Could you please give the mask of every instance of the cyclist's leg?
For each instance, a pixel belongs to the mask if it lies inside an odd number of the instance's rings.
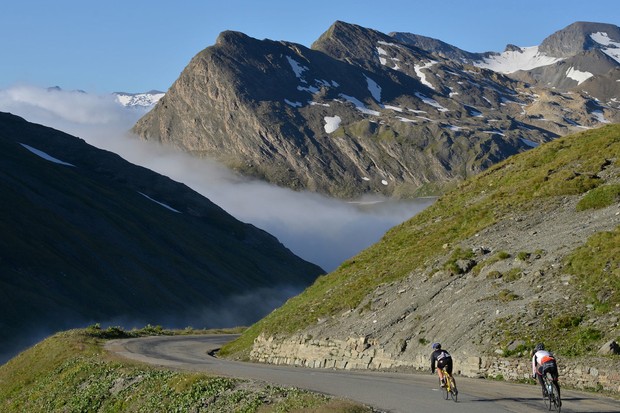
[[[453,362],[451,358],[447,360],[446,366],[446,370],[449,374],[451,376],[452,382],[452,386],[456,388],[456,384],[453,373]]]
[[[441,386],[442,387],[446,386],[445,385],[445,378],[443,373],[443,369],[445,366],[445,362],[442,360],[438,360],[437,363],[437,370]]]
[[[544,381],[543,376],[545,373],[542,367],[544,367],[542,365],[538,365],[536,369],[536,375],[539,383],[542,389],[543,398],[547,396],[547,390],[546,390]]]

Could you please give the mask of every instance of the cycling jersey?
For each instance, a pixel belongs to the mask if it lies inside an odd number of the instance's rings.
[[[440,368],[448,367],[448,372],[451,373],[452,367],[452,360],[451,356],[447,351],[442,349],[438,349],[433,352],[430,359],[431,363],[431,371],[434,372],[435,370],[435,363],[437,363],[437,367]]]
[[[548,351],[544,350],[539,350],[532,356],[532,374],[536,374],[539,366],[546,364],[551,364],[551,363],[555,364],[555,359],[552,354]]]

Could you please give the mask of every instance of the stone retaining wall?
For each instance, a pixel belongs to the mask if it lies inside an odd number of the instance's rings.
[[[279,365],[290,365],[317,368],[386,370],[390,369],[407,368],[426,370],[430,367],[429,354],[415,354],[405,348],[398,349],[392,352],[378,346],[366,337],[352,337],[345,340],[333,339],[315,339],[307,335],[300,335],[285,339],[278,339],[261,335],[255,340],[251,356],[254,361]],[[562,384],[581,389],[601,389],[620,394],[620,361],[602,357],[595,358],[567,360],[559,358],[560,379]],[[485,377],[500,378],[513,381],[531,378],[531,362],[529,358],[512,358],[468,356],[455,351],[453,355],[455,362],[454,368],[458,374],[468,377]]]

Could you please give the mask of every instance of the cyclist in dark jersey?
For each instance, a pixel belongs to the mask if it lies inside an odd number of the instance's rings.
[[[445,387],[445,379],[442,370],[445,366],[446,371],[452,376],[453,363],[451,355],[445,350],[441,348],[441,343],[434,343],[432,347],[434,351],[432,353],[430,358],[431,364],[431,372],[434,373],[436,368],[441,383],[441,387]]]

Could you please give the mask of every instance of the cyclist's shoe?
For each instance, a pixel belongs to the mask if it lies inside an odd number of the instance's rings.
[[[543,389],[542,392],[543,398],[547,398],[548,397],[548,393],[546,389]]]
[[[441,380],[441,387],[446,387],[446,379],[444,378],[442,379]]]

